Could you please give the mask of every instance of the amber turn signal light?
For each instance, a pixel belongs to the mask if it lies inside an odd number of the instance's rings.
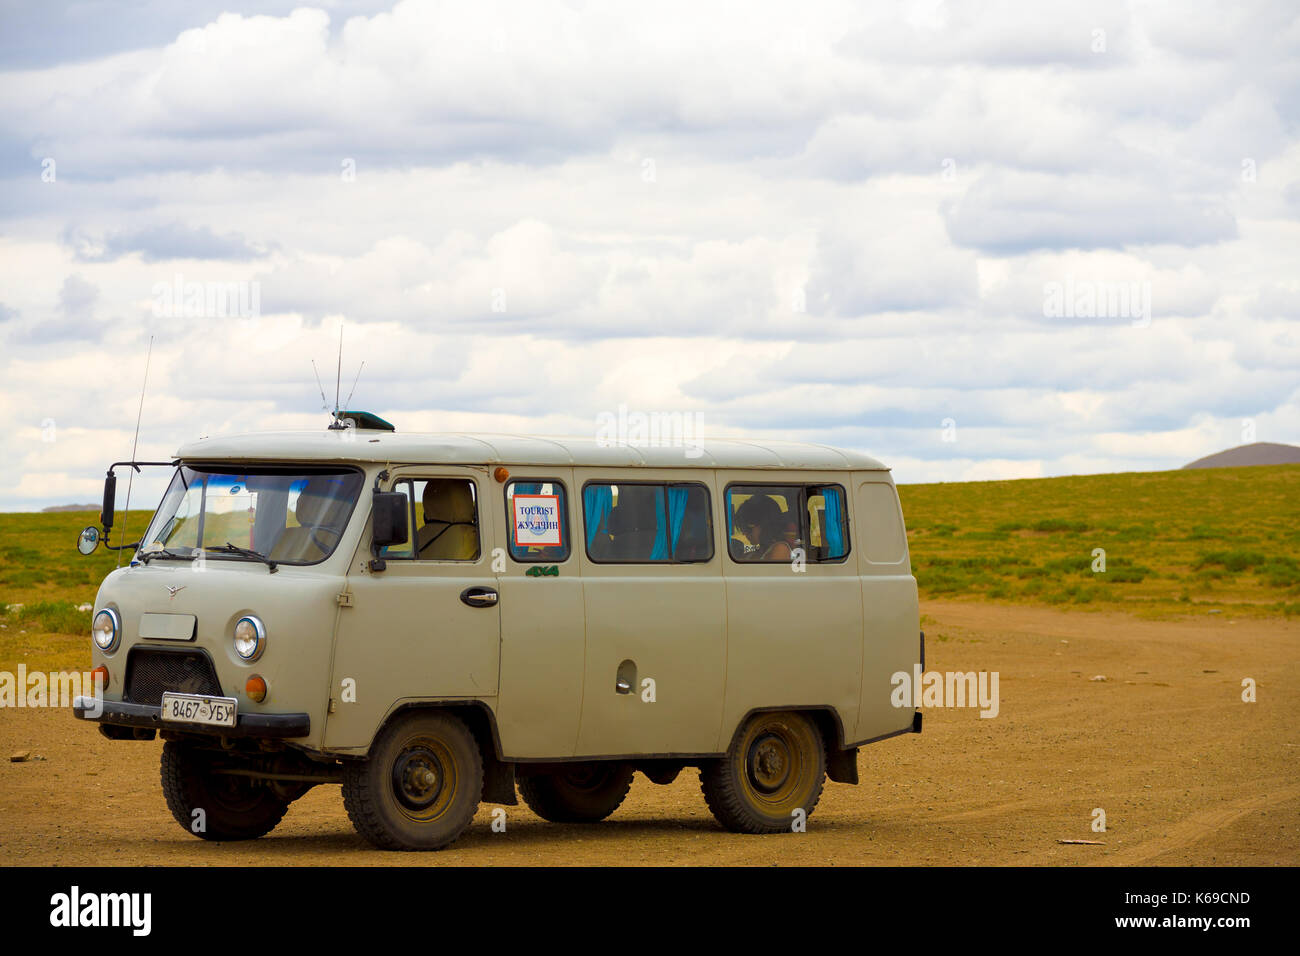
[[[264,701],[267,695],[268,690],[266,682],[260,675],[252,675],[246,680],[245,690],[247,697],[251,700],[259,703]]]
[[[109,687],[110,679],[109,669],[105,665],[101,665],[92,670],[91,675],[93,692],[105,690]]]
[[[500,483],[504,483],[509,476],[509,471],[503,466],[495,468],[494,475],[495,479]]]

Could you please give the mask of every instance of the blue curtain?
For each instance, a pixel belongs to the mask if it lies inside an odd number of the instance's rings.
[[[842,557],[845,553],[843,535],[843,507],[839,488],[824,488],[822,491],[825,504],[824,533],[827,558],[834,558]]]
[[[659,561],[668,560],[669,556],[669,545],[667,529],[659,518],[664,514],[663,506],[664,500],[663,496],[664,490],[661,486],[654,489],[655,502],[656,524],[655,538],[649,560]],[[680,516],[677,523],[680,524]],[[674,543],[676,538],[674,533]]]
[[[668,514],[671,531],[671,544],[672,554],[675,555],[686,512],[690,489],[686,488],[669,487],[668,492]]]
[[[583,497],[587,547],[590,547],[600,526],[612,509],[612,491],[610,485],[589,485],[584,489]]]

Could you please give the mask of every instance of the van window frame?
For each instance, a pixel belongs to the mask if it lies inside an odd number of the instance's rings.
[[[565,498],[563,511],[567,520],[571,509],[571,499],[567,485],[562,479],[537,476],[516,476],[512,475],[502,487],[503,505],[506,521],[506,552],[514,562],[522,564],[562,564],[567,562],[573,557],[572,538],[570,529],[571,521],[566,520],[563,528],[565,553],[562,558],[549,558],[545,557],[525,558],[517,557],[513,552],[514,516],[512,512],[511,497],[507,492],[515,484],[521,482],[532,482],[557,486],[563,489]]]
[[[339,549],[366,494],[366,471],[359,466],[343,464],[285,461],[278,462],[195,459],[175,461],[173,477],[149,520],[141,539],[143,544],[173,483],[178,477],[187,492],[190,485],[184,481],[184,468],[199,472],[205,468],[218,473],[298,476],[313,475],[321,476],[350,473],[360,476],[361,480],[356,497],[352,502],[341,525],[341,537],[328,555],[313,561],[295,561],[275,559],[276,564],[293,567],[314,567],[329,561],[339,553]],[[203,485],[197,540],[201,542],[206,518],[207,481]],[[220,552],[210,553],[204,551],[205,560],[239,560],[238,556]]]
[[[397,475],[387,485],[387,490],[394,491],[403,483],[410,483],[412,493],[405,495],[408,499],[408,514],[411,555],[388,553],[381,555],[385,561],[399,561],[411,564],[466,566],[481,563],[485,554],[483,536],[483,490],[476,478],[468,475],[451,475],[416,471]],[[416,540],[419,531],[414,493],[414,484],[421,481],[427,482],[433,480],[447,480],[462,481],[472,486],[475,505],[475,529],[478,541],[477,553],[471,559],[441,559],[420,557],[416,545]]]
[[[799,490],[800,533],[804,540],[805,562],[811,564],[839,565],[847,562],[853,550],[853,539],[851,535],[848,496],[845,487],[837,482],[805,482],[737,480],[726,483],[723,491],[724,519],[730,524],[732,517],[729,498],[733,488],[790,488]],[[815,558],[809,555],[811,531],[808,509],[809,489],[835,488],[840,492],[844,515],[845,553],[836,558]],[[791,559],[762,560],[738,560],[731,550],[732,535],[728,532],[726,552],[732,563],[739,566],[758,565],[788,565]]]
[[[642,479],[624,480],[613,478],[591,478],[583,483],[580,498],[584,552],[586,559],[597,565],[642,565],[651,567],[681,565],[701,565],[711,563],[716,556],[715,531],[713,521],[711,489],[707,483],[701,480],[686,481],[652,480]],[[687,560],[674,560],[670,542],[670,556],[663,560],[602,560],[594,558],[590,553],[586,523],[585,492],[590,485],[630,486],[635,485],[661,487],[665,488],[663,518],[667,529],[667,489],[671,487],[698,487],[703,489],[706,497],[706,514],[709,520],[709,552],[707,557]]]

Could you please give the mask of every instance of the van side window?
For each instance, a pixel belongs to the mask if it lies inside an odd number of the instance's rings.
[[[808,550],[810,560],[825,561],[838,561],[848,554],[848,532],[844,490],[837,485],[818,488],[809,488],[807,496],[809,525]]]
[[[475,561],[480,556],[480,541],[476,489],[473,482],[464,479],[432,478],[428,479],[405,479],[396,483],[392,489],[406,494],[411,505],[410,531],[407,544],[384,549],[382,557],[437,561]]]
[[[906,560],[907,554],[907,541],[897,494],[893,485],[883,482],[868,482],[861,485],[859,493],[860,535],[868,562],[879,564],[897,564]]]
[[[708,490],[705,486],[697,484],[668,485],[667,492],[667,502],[673,561],[680,562],[709,561],[713,556],[712,516]]]
[[[506,485],[505,494],[509,553],[516,562],[562,562],[568,559],[570,552],[570,542],[568,529],[567,496],[564,486],[559,482],[540,480],[512,480]]]
[[[848,555],[848,527],[844,490],[839,486],[734,485],[727,488],[727,503],[729,552],[734,561],[746,563],[790,562],[799,548],[808,562],[839,561]]]
[[[713,554],[712,531],[708,489],[699,483],[613,483],[591,482],[583,488],[583,498],[587,553],[593,561],[604,563],[684,563],[710,560]]]

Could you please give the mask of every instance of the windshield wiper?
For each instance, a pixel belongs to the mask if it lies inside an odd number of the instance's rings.
[[[165,549],[158,549],[154,550],[137,550],[136,558],[146,565],[151,558],[162,558],[193,561],[197,557],[197,552],[193,552],[186,554]]]
[[[228,542],[223,546],[206,546],[204,550],[240,555],[261,561],[267,565],[271,573],[275,573],[277,569],[277,563],[265,555],[254,550],[239,547]]]

